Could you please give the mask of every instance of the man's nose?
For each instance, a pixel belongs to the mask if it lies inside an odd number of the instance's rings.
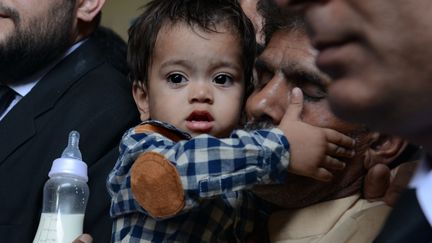
[[[290,94],[290,86],[286,84],[286,80],[274,78],[263,87],[263,88],[259,90],[255,90],[250,96],[247,101],[246,106],[246,110],[249,120],[257,120],[270,119],[274,125],[278,125],[284,115],[287,108],[287,101]]]
[[[196,82],[191,82],[189,92],[189,103],[207,103],[212,104],[214,100],[212,89],[212,84],[209,82],[202,81],[198,81]]]

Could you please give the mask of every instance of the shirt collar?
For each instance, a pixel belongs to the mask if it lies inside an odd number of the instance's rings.
[[[323,202],[312,205],[308,207],[298,209],[277,211],[272,214],[271,217],[269,226],[270,234],[275,235],[281,228],[283,233],[293,238],[303,238],[323,234],[331,229],[348,209],[352,207],[359,199],[359,193],[348,197]],[[307,227],[305,227],[305,219],[307,222]],[[272,233],[272,229],[277,231]]]

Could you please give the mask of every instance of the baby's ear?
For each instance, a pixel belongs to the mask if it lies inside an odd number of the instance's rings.
[[[378,163],[389,164],[393,161],[403,152],[406,147],[408,143],[404,140],[398,137],[390,135],[386,135],[378,133],[373,133],[373,141],[370,145],[369,148],[371,155],[371,165]]]
[[[133,96],[139,112],[141,121],[144,121],[149,119],[150,118],[149,107],[148,97],[148,93],[143,81],[135,80],[133,83],[132,90]]]

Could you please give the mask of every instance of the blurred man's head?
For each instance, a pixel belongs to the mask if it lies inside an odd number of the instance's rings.
[[[365,167],[378,162],[389,163],[395,159],[405,147],[405,143],[397,138],[383,135],[370,131],[364,126],[345,122],[339,119],[331,112],[327,98],[327,88],[332,82],[327,75],[319,71],[315,64],[317,52],[312,46],[306,35],[304,21],[299,15],[278,15],[278,10],[271,5],[262,4],[266,23],[264,28],[266,35],[266,48],[256,61],[256,67],[258,75],[258,83],[255,91],[249,98],[246,106],[246,110],[251,121],[248,125],[252,128],[274,126],[278,124],[288,108],[288,98],[293,87],[300,87],[304,94],[305,100],[302,121],[320,127],[331,128],[348,135],[356,139],[356,156],[350,160],[340,158],[346,161],[346,168],[341,172],[335,172],[335,179],[329,183],[320,182],[304,177],[293,175],[288,175],[286,185],[274,186],[265,186],[256,188],[256,192],[264,198],[278,205],[286,207],[300,207],[326,200],[347,196],[359,192],[362,181],[366,171]]]
[[[93,1],[87,0],[83,1],[69,0],[20,0],[18,1],[0,1],[0,82],[15,82],[31,75],[59,57],[69,47],[75,42],[91,34],[98,22],[100,10],[105,0],[99,0]]]
[[[279,1],[286,6],[296,6],[305,11],[311,39],[314,46],[320,50],[317,60],[318,67],[327,73],[333,78],[334,82],[329,88],[329,101],[336,114],[345,119],[352,121],[365,123],[371,128],[404,136],[429,148],[432,147],[430,123],[432,125],[432,113],[430,108],[432,104],[432,66],[430,62],[432,51],[429,47],[432,40],[432,16],[429,12],[432,8],[432,2],[428,0],[330,0],[288,1]]]

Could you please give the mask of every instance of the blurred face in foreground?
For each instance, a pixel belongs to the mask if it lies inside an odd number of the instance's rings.
[[[430,126],[432,122],[432,112],[430,108],[432,104],[432,66],[430,62],[432,55],[432,49],[428,47],[432,41],[432,2],[428,0],[325,0],[291,1],[283,0],[279,3],[287,8],[292,7],[299,7],[305,11],[307,22],[310,29],[310,35],[313,45],[320,51],[316,61],[319,68],[330,75],[334,82],[329,88],[329,100],[332,108],[337,115],[348,120],[363,123],[374,129],[403,136],[417,143],[425,145],[426,149],[430,150],[432,146],[432,130]]]

